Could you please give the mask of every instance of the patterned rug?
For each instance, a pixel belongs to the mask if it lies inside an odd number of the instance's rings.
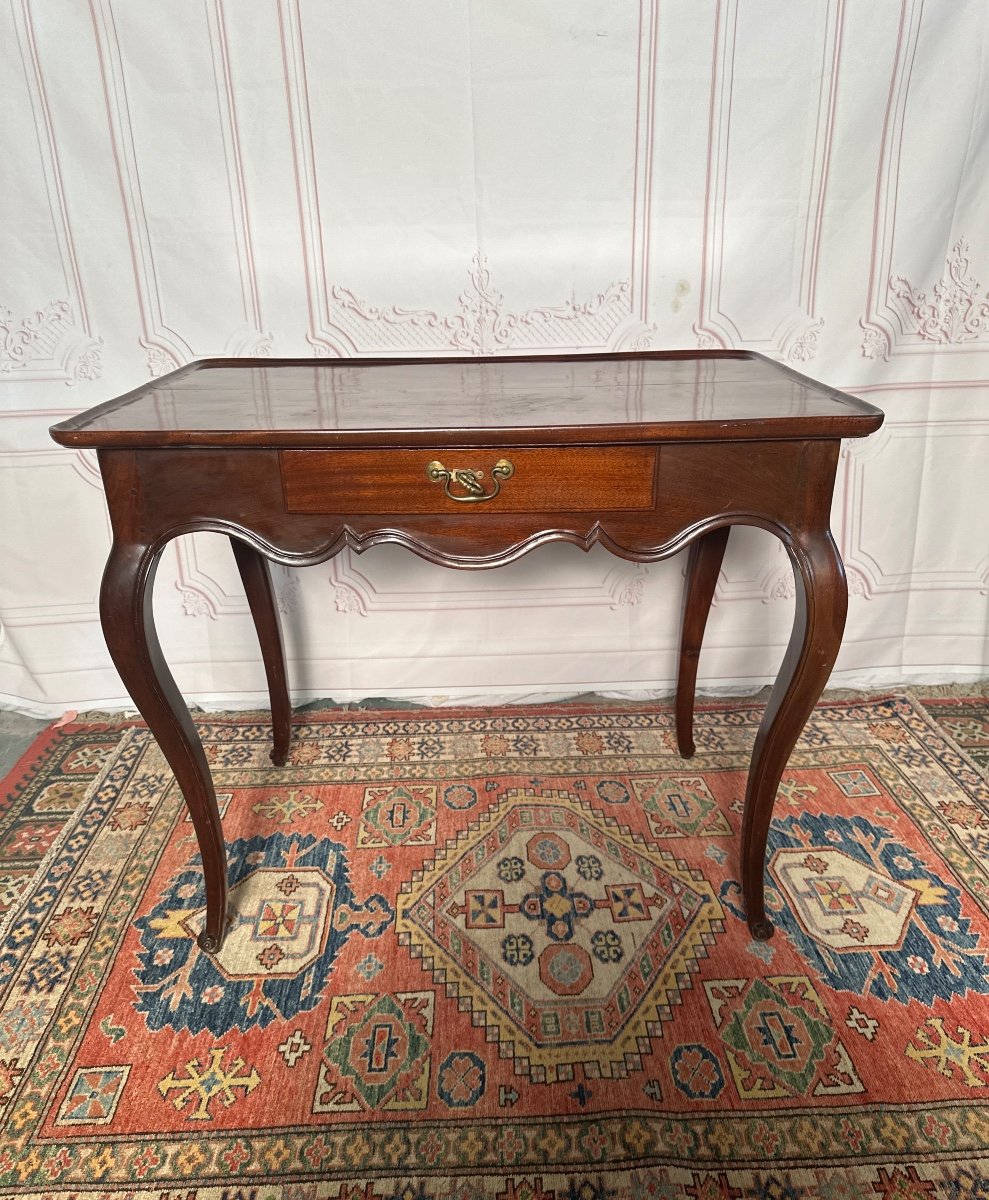
[[[7,777],[0,782],[0,922],[34,876],[41,862],[61,833],[66,823],[77,810],[126,729],[136,723],[97,715],[93,718],[51,726],[41,734]]]
[[[981,696],[936,696],[924,697],[921,702],[929,714],[978,765],[989,773],[989,693]]]
[[[563,1200],[989,1197],[989,788],[973,762],[911,698],[891,697],[820,705],[786,771],[771,835],[768,900],[779,932],[770,943],[753,943],[741,915],[736,856],[747,757],[762,708],[739,701],[700,709],[695,759],[678,759],[666,707],[581,705],[449,712],[317,712],[300,719],[289,766],[269,765],[267,724],[256,716],[199,720],[223,810],[231,872],[231,922],[222,951],[211,959],[196,948],[204,897],[193,830],[156,745],[144,729],[110,722],[49,732],[8,783],[0,845],[7,909],[0,953],[0,1195],[148,1200],[468,1200]]]

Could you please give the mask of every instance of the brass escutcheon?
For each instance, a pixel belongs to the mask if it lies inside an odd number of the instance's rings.
[[[484,477],[484,471],[480,469],[466,468],[447,469],[440,461],[434,460],[427,465],[426,474],[431,481],[444,484],[445,495],[451,500],[461,503],[478,503],[490,500],[499,494],[502,481],[511,478],[515,471],[514,465],[509,460],[502,458],[497,461],[491,471],[493,486],[491,490],[486,492],[481,481]],[[456,494],[451,491],[451,484],[456,484],[467,494]]]

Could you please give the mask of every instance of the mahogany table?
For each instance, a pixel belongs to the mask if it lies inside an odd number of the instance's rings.
[[[194,823],[205,875],[206,921],[198,943],[208,953],[220,948],[226,924],[227,860],[213,784],[199,736],[161,653],[150,601],[156,566],[169,539],[201,529],[228,534],[260,640],[270,694],[275,764],[288,758],[291,712],[282,645],[267,559],[294,566],[322,563],[346,545],[359,552],[381,542],[400,543],[436,564],[470,569],[499,567],[550,541],[569,541],[586,550],[598,542],[623,559],[655,562],[690,545],[676,697],[676,729],[680,754],[690,758],[697,659],[731,524],[756,525],[781,538],[796,578],[796,614],[788,647],[755,741],[744,804],[739,868],[749,927],[757,939],[773,934],[764,909],[764,857],[777,787],[793,747],[833,668],[845,621],[848,585],[828,523],[841,437],[867,436],[883,423],[880,410],[750,352],[707,351],[586,356],[355,360],[214,359],[197,361],[52,428],[53,439],[66,446],[97,449],[114,533],[99,604],[112,661],[175,774]]]

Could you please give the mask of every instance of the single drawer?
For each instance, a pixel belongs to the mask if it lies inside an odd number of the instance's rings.
[[[441,513],[472,510],[496,513],[621,511],[647,511],[654,506],[659,446],[550,447],[448,448],[433,450],[288,450],[279,452],[286,511],[330,514]]]

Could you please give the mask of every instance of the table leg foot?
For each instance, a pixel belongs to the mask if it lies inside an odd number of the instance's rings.
[[[771,929],[764,907],[765,856],[769,829],[779,784],[794,746],[829,677],[839,649],[847,608],[847,587],[843,565],[829,530],[816,530],[796,535],[787,547],[794,569],[796,588],[796,609],[792,633],[778,678],[775,682],[755,741],[744,804],[741,845],[741,882],[748,923],[754,937],[762,940],[765,927]]]
[[[291,708],[283,646],[274,592],[267,560],[251,546],[237,538],[231,537],[230,541],[259,640],[269,692],[273,734],[272,762],[277,766],[284,765],[288,757],[291,734]]]
[[[688,759],[694,755],[693,720],[698,661],[704,633],[730,530],[729,526],[723,526],[703,535],[689,546],[675,705],[675,718],[678,749],[680,756]]]
[[[105,569],[100,598],[101,621],[110,655],[121,678],[173,772],[188,807],[200,851],[205,884],[206,916],[204,936],[218,948],[223,939],[227,896],[227,866],[221,823],[211,774],[197,730],[162,655],[153,620],[152,597],[153,584],[162,546],[114,541]]]
[[[212,934],[208,933],[204,930],[199,935],[197,939],[197,943],[200,949],[206,954],[213,955],[218,952],[222,944],[222,938]]]
[[[755,940],[760,941],[767,941],[771,939],[775,933],[775,929],[771,921],[764,917],[761,921],[748,921],[750,933]]]

